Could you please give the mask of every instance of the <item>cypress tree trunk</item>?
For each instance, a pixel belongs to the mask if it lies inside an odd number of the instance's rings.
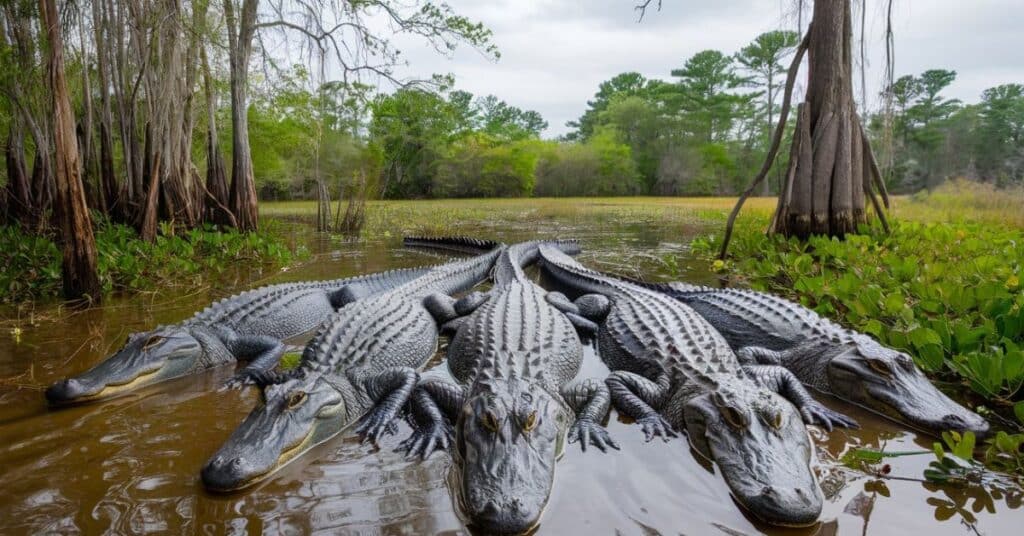
[[[233,150],[232,157],[232,171],[230,193],[230,207],[234,213],[238,228],[244,231],[251,231],[257,229],[257,202],[248,133],[247,110],[247,82],[248,68],[255,28],[257,0],[242,0],[241,14],[236,18],[234,7],[234,0],[224,0],[225,17],[227,25],[230,66],[230,76]]]
[[[805,238],[813,234],[839,236],[856,231],[858,224],[865,222],[865,192],[870,186],[871,168],[864,163],[870,152],[854,104],[852,85],[852,20],[850,0],[815,0],[809,42],[809,85],[805,102],[798,106],[797,129],[791,149],[787,183],[780,197],[774,232]]]
[[[63,45],[60,33],[58,14],[54,0],[39,0],[42,23],[47,37],[48,47],[46,53],[46,76],[52,97],[54,142],[56,169],[56,216],[60,223],[63,255],[62,271],[64,296],[69,299],[80,298],[87,295],[97,301],[100,296],[100,286],[97,271],[96,246],[81,180],[79,158],[74,122],[63,65]]]
[[[200,52],[206,100],[207,122],[207,162],[205,196],[205,220],[216,224],[236,227],[237,223],[228,207],[230,203],[230,196],[227,183],[224,159],[220,151],[216,121],[216,106],[215,91],[205,47],[201,47]]]
[[[26,220],[31,211],[31,202],[29,180],[25,158],[24,137],[22,129],[17,124],[17,117],[12,117],[12,122],[6,146],[5,155],[7,174],[7,183],[4,196],[6,221],[13,223],[20,223]]]

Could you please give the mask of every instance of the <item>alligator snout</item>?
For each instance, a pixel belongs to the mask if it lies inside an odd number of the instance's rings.
[[[963,432],[964,431],[970,431],[979,436],[984,436],[988,434],[990,426],[988,422],[979,416],[971,414],[972,419],[956,414],[947,414],[941,419],[945,429]]]
[[[517,497],[506,497],[503,501],[491,500],[486,501],[478,511],[472,513],[471,518],[472,524],[487,533],[510,534],[518,534],[527,532],[535,526],[540,516],[540,510],[528,507],[524,501]]]
[[[45,392],[45,396],[50,403],[56,404],[72,402],[79,398],[88,394],[89,386],[76,379],[72,378],[70,379],[64,379],[56,382],[47,388]]]
[[[241,487],[250,477],[254,472],[252,464],[243,458],[227,458],[220,456],[216,456],[205,465],[201,472],[201,479],[207,488],[214,491],[230,491]]]
[[[807,490],[800,487],[790,487],[766,485],[755,495],[747,499],[749,509],[754,512],[765,521],[773,524],[787,526],[807,526],[813,524],[817,521],[822,509],[822,501],[816,490]]]

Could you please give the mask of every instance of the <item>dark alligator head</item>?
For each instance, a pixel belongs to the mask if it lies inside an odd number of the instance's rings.
[[[203,354],[203,348],[190,329],[182,326],[159,326],[152,331],[130,334],[124,346],[118,352],[89,370],[77,376],[56,382],[46,390],[45,395],[51,404],[58,405],[86,402],[111,397],[141,387],[185,375],[192,369]]]
[[[548,501],[553,482],[554,466],[564,447],[564,438],[569,425],[569,410],[537,384],[512,379],[507,382],[479,383],[474,387],[474,394],[467,398],[456,431],[456,441],[459,454],[455,466],[458,473],[459,491],[463,510],[470,519],[470,524],[488,533],[523,533],[535,526]]]
[[[756,517],[770,524],[785,526],[806,526],[816,522],[822,510],[823,497],[815,475],[810,467],[811,443],[805,426],[796,408],[774,392],[745,382],[728,380],[719,384],[716,390],[691,398],[684,403],[683,412],[690,443],[697,452],[717,464],[736,501]]]
[[[229,492],[250,486],[266,478],[292,460],[341,431],[349,421],[346,404],[337,386],[320,374],[310,374],[303,376],[289,377],[279,384],[272,384],[262,388],[262,400],[232,434],[225,443],[205,465],[201,472],[202,481],[209,490],[220,492]]]
[[[986,435],[989,431],[989,424],[984,418],[953,401],[935,387],[914,363],[909,355],[877,344],[865,336],[857,345],[852,345],[832,357],[826,365],[827,388],[832,394],[930,434],[937,435],[944,431],[971,431],[978,435]]]

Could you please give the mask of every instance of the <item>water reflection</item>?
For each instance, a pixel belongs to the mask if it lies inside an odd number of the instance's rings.
[[[256,395],[251,392],[218,392],[217,387],[233,373],[230,367],[168,382],[99,404],[47,410],[41,389],[54,380],[89,368],[121,344],[128,332],[179,321],[211,301],[251,286],[270,282],[335,277],[436,262],[438,256],[398,248],[398,240],[353,244],[311,235],[297,227],[294,240],[308,241],[317,255],[311,263],[267,279],[250,267],[240,267],[213,287],[111,300],[105,307],[74,313],[45,310],[37,326],[26,326],[19,343],[10,337],[0,338],[0,528],[3,534],[139,532],[218,534],[274,533],[377,534],[468,534],[451,499],[448,456],[436,454],[424,463],[407,461],[394,450],[407,428],[378,447],[361,444],[348,432],[320,446],[255,489],[241,494],[213,495],[202,490],[198,470],[250,410]],[[915,456],[887,459],[892,468],[886,480],[843,467],[838,461],[851,447],[897,450],[929,449],[933,440],[834,399],[830,405],[859,419],[862,429],[812,433],[817,449],[817,469],[828,497],[820,524],[802,530],[769,529],[741,513],[713,468],[703,466],[682,441],[644,443],[640,430],[613,414],[608,425],[623,449],[611,455],[583,453],[573,444],[560,461],[552,497],[537,534],[840,534],[926,532],[930,535],[972,532],[996,534],[1017,532],[1024,521],[1020,488],[942,486],[918,481],[931,457]],[[561,218],[529,213],[518,219],[462,229],[509,241],[538,236],[579,236],[585,244],[581,261],[601,268],[659,279],[686,279],[696,283],[715,284],[703,261],[684,260],[688,238],[705,230],[698,221],[665,226],[645,212],[626,212],[613,218],[583,214]],[[586,357],[587,374],[599,374],[604,367],[590,350]]]

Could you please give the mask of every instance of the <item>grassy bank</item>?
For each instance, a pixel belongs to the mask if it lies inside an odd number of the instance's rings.
[[[278,266],[288,263],[299,253],[285,247],[274,222],[265,223],[259,233],[221,232],[208,227],[180,232],[169,225],[162,225],[160,233],[152,244],[142,241],[134,230],[127,226],[101,222],[96,229],[99,274],[104,293],[192,286],[226,271],[238,269],[238,261],[245,261],[244,266]],[[0,303],[13,304],[58,298],[61,291],[61,252],[52,237],[27,234],[14,227],[0,227],[0,282]]]

